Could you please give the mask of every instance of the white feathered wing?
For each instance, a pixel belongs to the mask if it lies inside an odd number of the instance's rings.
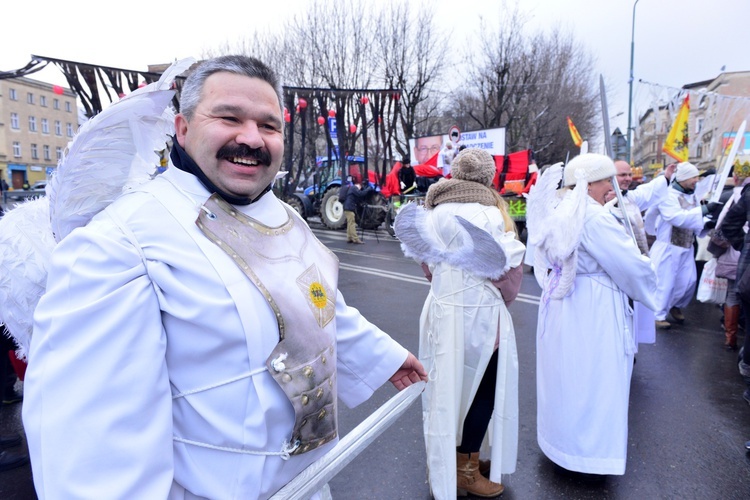
[[[571,190],[558,190],[557,187],[562,179],[563,165],[559,163],[548,168],[539,179],[536,185],[531,188],[527,202],[527,223],[528,237],[531,244],[535,248],[534,267],[535,276],[540,286],[544,286],[544,282],[549,279],[558,279],[557,285],[550,288],[549,298],[556,299],[564,297],[572,290],[574,282],[577,263],[577,248],[580,242],[580,237],[585,219],[586,206],[588,202],[588,185],[583,172],[576,172],[576,187]],[[553,273],[547,274],[548,267],[553,268]]]
[[[156,174],[157,162],[155,152],[164,149],[167,139],[174,134],[174,112],[171,106],[171,101],[175,93],[171,88],[175,78],[189,68],[194,59],[186,59],[173,64],[158,81],[136,90],[84,124],[71,144],[46,189],[49,200],[52,228],[56,241],[60,241],[75,228],[87,224],[93,216],[115,200],[123,191],[146,181]]]
[[[24,203],[7,213],[0,222],[0,322],[5,324],[19,346],[18,355],[25,359],[29,347],[33,326],[33,313],[46,288],[47,268],[53,247],[73,230],[86,224],[124,191],[143,183],[155,175],[158,159],[156,152],[164,149],[168,138],[174,134],[174,112],[170,103],[176,91],[171,90],[174,80],[194,63],[194,58],[177,61],[155,82],[129,94],[84,124],[69,145],[46,189],[46,196]]]

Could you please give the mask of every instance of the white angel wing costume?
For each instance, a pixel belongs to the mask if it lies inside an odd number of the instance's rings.
[[[530,245],[535,248],[534,263],[535,276],[540,286],[544,288],[545,280],[551,280],[548,288],[549,298],[556,299],[566,296],[573,288],[577,263],[577,250],[584,222],[588,193],[588,184],[582,171],[576,172],[576,187],[571,190],[557,190],[563,175],[563,163],[558,163],[549,167],[540,177],[537,183],[531,188],[527,201],[527,228]],[[551,267],[552,273],[546,273]]]
[[[425,227],[428,223],[425,208],[414,203],[409,203],[401,210],[394,222],[394,230],[400,241],[404,254],[420,262],[431,264],[438,262],[446,262],[452,266],[462,269],[484,278],[498,279],[511,268],[505,250],[491,235],[460,216],[455,216],[457,222],[465,232],[459,235],[460,239],[454,247],[450,249],[443,243],[437,240]],[[513,238],[509,232],[507,238]]]
[[[175,78],[187,70],[196,60],[189,58],[174,63],[158,80],[129,94],[84,124],[69,145],[46,189],[46,196],[25,203],[10,211],[0,222],[0,323],[4,323],[19,346],[18,356],[25,358],[30,344],[34,310],[45,291],[48,262],[54,246],[77,227],[83,226],[125,191],[156,176],[157,160],[156,152],[164,149],[168,138],[174,134],[174,112],[170,103],[176,91],[171,89]]]

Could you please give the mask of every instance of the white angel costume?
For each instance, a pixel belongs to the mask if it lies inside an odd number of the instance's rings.
[[[657,206],[651,208],[647,214],[647,231],[657,235],[651,249],[651,257],[655,266],[658,278],[655,315],[656,320],[664,321],[672,307],[683,308],[689,305],[694,295],[697,281],[697,276],[693,243],[696,235],[700,235],[704,227],[704,215],[696,193],[685,193],[677,188],[677,183],[673,183],[666,198]],[[649,224],[650,219],[654,224]]]
[[[456,498],[456,447],[461,444],[463,423],[496,345],[499,352],[493,416],[488,429],[490,451],[485,437],[484,455],[490,452],[491,464],[490,481],[501,483],[501,475],[515,472],[518,438],[518,361],[513,323],[500,291],[491,283],[510,269],[521,265],[525,248],[515,237],[515,233],[505,231],[501,213],[496,207],[472,203],[443,203],[430,210],[412,204],[403,209],[396,220],[396,231],[406,255],[427,264],[432,274],[431,288],[420,317],[420,345],[419,356],[430,377],[422,398],[424,431],[430,486],[435,499]]]
[[[560,167],[546,171],[530,194],[529,236],[535,242],[537,253],[535,267],[543,289],[539,310],[537,332],[537,435],[539,446],[548,458],[565,469],[586,473],[619,475],[624,473],[626,460],[629,389],[636,344],[631,299],[652,308],[656,279],[648,258],[643,256],[612,214],[586,193],[586,180],[581,177],[573,190],[551,192],[560,179]]]
[[[49,211],[20,207],[19,214],[53,214],[37,224],[59,240],[35,238],[29,227],[19,226],[25,261],[12,261],[12,242],[3,241],[2,264],[14,277],[0,276],[0,289],[19,311],[10,329],[25,334],[31,322],[22,309],[36,305],[33,336],[15,334],[28,354],[23,417],[38,497],[44,498],[267,498],[335,445],[337,438],[330,433],[305,453],[291,435],[298,424],[295,406],[274,376],[283,377],[290,359],[269,356],[281,344],[282,323],[288,332],[301,322],[299,316],[284,315],[290,299],[302,303],[332,343],[315,362],[336,366],[331,377],[297,401],[329,393],[351,406],[361,403],[394,374],[407,357],[407,351],[345,303],[337,288],[338,260],[317,240],[301,218],[269,192],[250,206],[228,206],[227,215],[244,224],[234,236],[254,233],[255,240],[287,241],[285,253],[266,252],[274,244],[245,247],[238,257],[197,224],[212,216],[208,190],[192,175],[174,167],[149,182],[136,182],[115,200],[138,160],[135,145],[145,146],[143,159],[154,167],[154,148],[139,135],[155,130],[163,145],[172,115],[164,109],[173,95],[157,103],[146,87],[137,99],[119,102],[84,125],[48,190]],[[286,271],[269,281],[264,266],[282,269],[305,269],[309,272]],[[8,282],[28,275],[34,280],[23,291]],[[314,416],[319,419],[335,414],[335,403]],[[110,164],[106,153],[124,140],[129,151],[112,151]],[[88,196],[77,197],[78,183],[89,184]],[[314,380],[312,369],[299,372]],[[161,80],[158,89],[171,87]],[[51,262],[43,259],[52,250]]]
[[[666,177],[662,175],[647,183],[641,185],[634,189],[627,190],[623,196],[627,213],[638,245],[644,255],[649,255],[649,251],[645,228],[645,224],[642,213],[659,204],[667,197],[669,184]],[[656,339],[655,330],[655,321],[654,312],[639,302],[634,302],[634,318],[637,343],[655,343]],[[622,222],[622,212],[617,206],[611,206],[611,211]],[[608,205],[615,205],[618,198],[614,198]]]
[[[267,498],[336,443],[284,460],[282,450],[295,420],[291,405],[267,370],[264,362],[279,341],[277,319],[261,291],[243,275],[231,258],[201,234],[195,224],[200,204],[209,194],[193,175],[171,168],[141,191],[123,196],[85,227],[65,238],[54,252],[46,293],[37,307],[23,413],[39,498],[70,498],[108,496],[115,498]],[[338,397],[352,407],[366,399],[399,368],[407,352],[345,303],[340,293],[335,294]],[[268,228],[287,224],[290,214],[271,192],[260,200],[239,210]]]

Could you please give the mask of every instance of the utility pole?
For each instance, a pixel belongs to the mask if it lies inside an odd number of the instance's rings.
[[[631,46],[630,63],[629,86],[628,118],[627,139],[627,160],[630,164],[632,157],[632,110],[633,88],[634,74],[633,76],[634,56],[634,34],[635,18],[636,6],[639,0],[634,1],[633,8],[631,31]]]

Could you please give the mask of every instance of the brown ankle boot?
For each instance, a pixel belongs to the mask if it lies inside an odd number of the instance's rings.
[[[488,477],[491,469],[491,461],[489,460],[479,460],[478,464],[479,468],[479,471],[483,476]]]
[[[467,492],[479,497],[488,498],[496,497],[503,493],[505,487],[501,484],[495,483],[482,476],[479,471],[479,453],[463,454],[457,452],[456,456],[457,464],[457,483],[458,495],[465,496]]]
[[[740,305],[730,306],[732,307],[726,306],[724,308],[725,347],[733,350],[737,349],[737,334],[740,311]]]

